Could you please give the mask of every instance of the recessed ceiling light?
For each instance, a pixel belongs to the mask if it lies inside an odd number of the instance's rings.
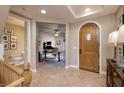
[[[42,15],[43,14],[46,14],[46,10],[41,10]]]
[[[90,11],[90,8],[86,8],[85,11],[88,12]]]

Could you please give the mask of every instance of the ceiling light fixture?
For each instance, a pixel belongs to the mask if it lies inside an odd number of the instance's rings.
[[[86,8],[85,11],[88,12],[90,11],[90,8]]]
[[[59,32],[57,30],[55,33],[59,34]]]
[[[42,15],[43,14],[46,14],[46,10],[41,10]]]
[[[59,32],[57,30],[54,35],[56,37],[60,36],[59,35]]]
[[[55,32],[54,36],[57,37],[60,35],[56,33]]]

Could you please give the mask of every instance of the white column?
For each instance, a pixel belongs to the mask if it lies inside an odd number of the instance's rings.
[[[4,47],[3,35],[4,31],[4,26],[0,26],[0,60],[3,61],[4,61],[4,56],[5,52]]]
[[[0,60],[4,60],[3,56],[4,54],[4,44],[2,43],[0,43]]]
[[[31,20],[31,68],[33,72],[36,72],[36,21],[35,20]]]
[[[27,44],[26,48],[27,54],[27,62],[29,62],[31,66],[31,21],[29,19],[27,22],[26,20],[26,25],[27,37]]]

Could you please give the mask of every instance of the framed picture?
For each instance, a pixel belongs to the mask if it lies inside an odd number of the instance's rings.
[[[3,40],[7,42],[9,41],[9,36],[7,35],[3,35]]]
[[[9,43],[4,43],[4,48],[5,50],[9,49]]]
[[[16,42],[17,41],[17,37],[15,36],[11,36],[11,42]]]
[[[11,28],[5,28],[4,30],[4,34],[8,35],[12,35],[14,32],[15,31]]]
[[[10,49],[13,50],[17,49],[17,43],[11,43],[10,45]]]

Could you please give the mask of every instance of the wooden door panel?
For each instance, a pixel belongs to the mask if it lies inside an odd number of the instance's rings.
[[[99,72],[99,31],[97,25],[89,23],[85,25],[80,29],[80,47],[81,51],[80,58],[80,68],[82,69],[91,70],[89,71]],[[88,36],[89,38],[89,39],[87,38]]]

